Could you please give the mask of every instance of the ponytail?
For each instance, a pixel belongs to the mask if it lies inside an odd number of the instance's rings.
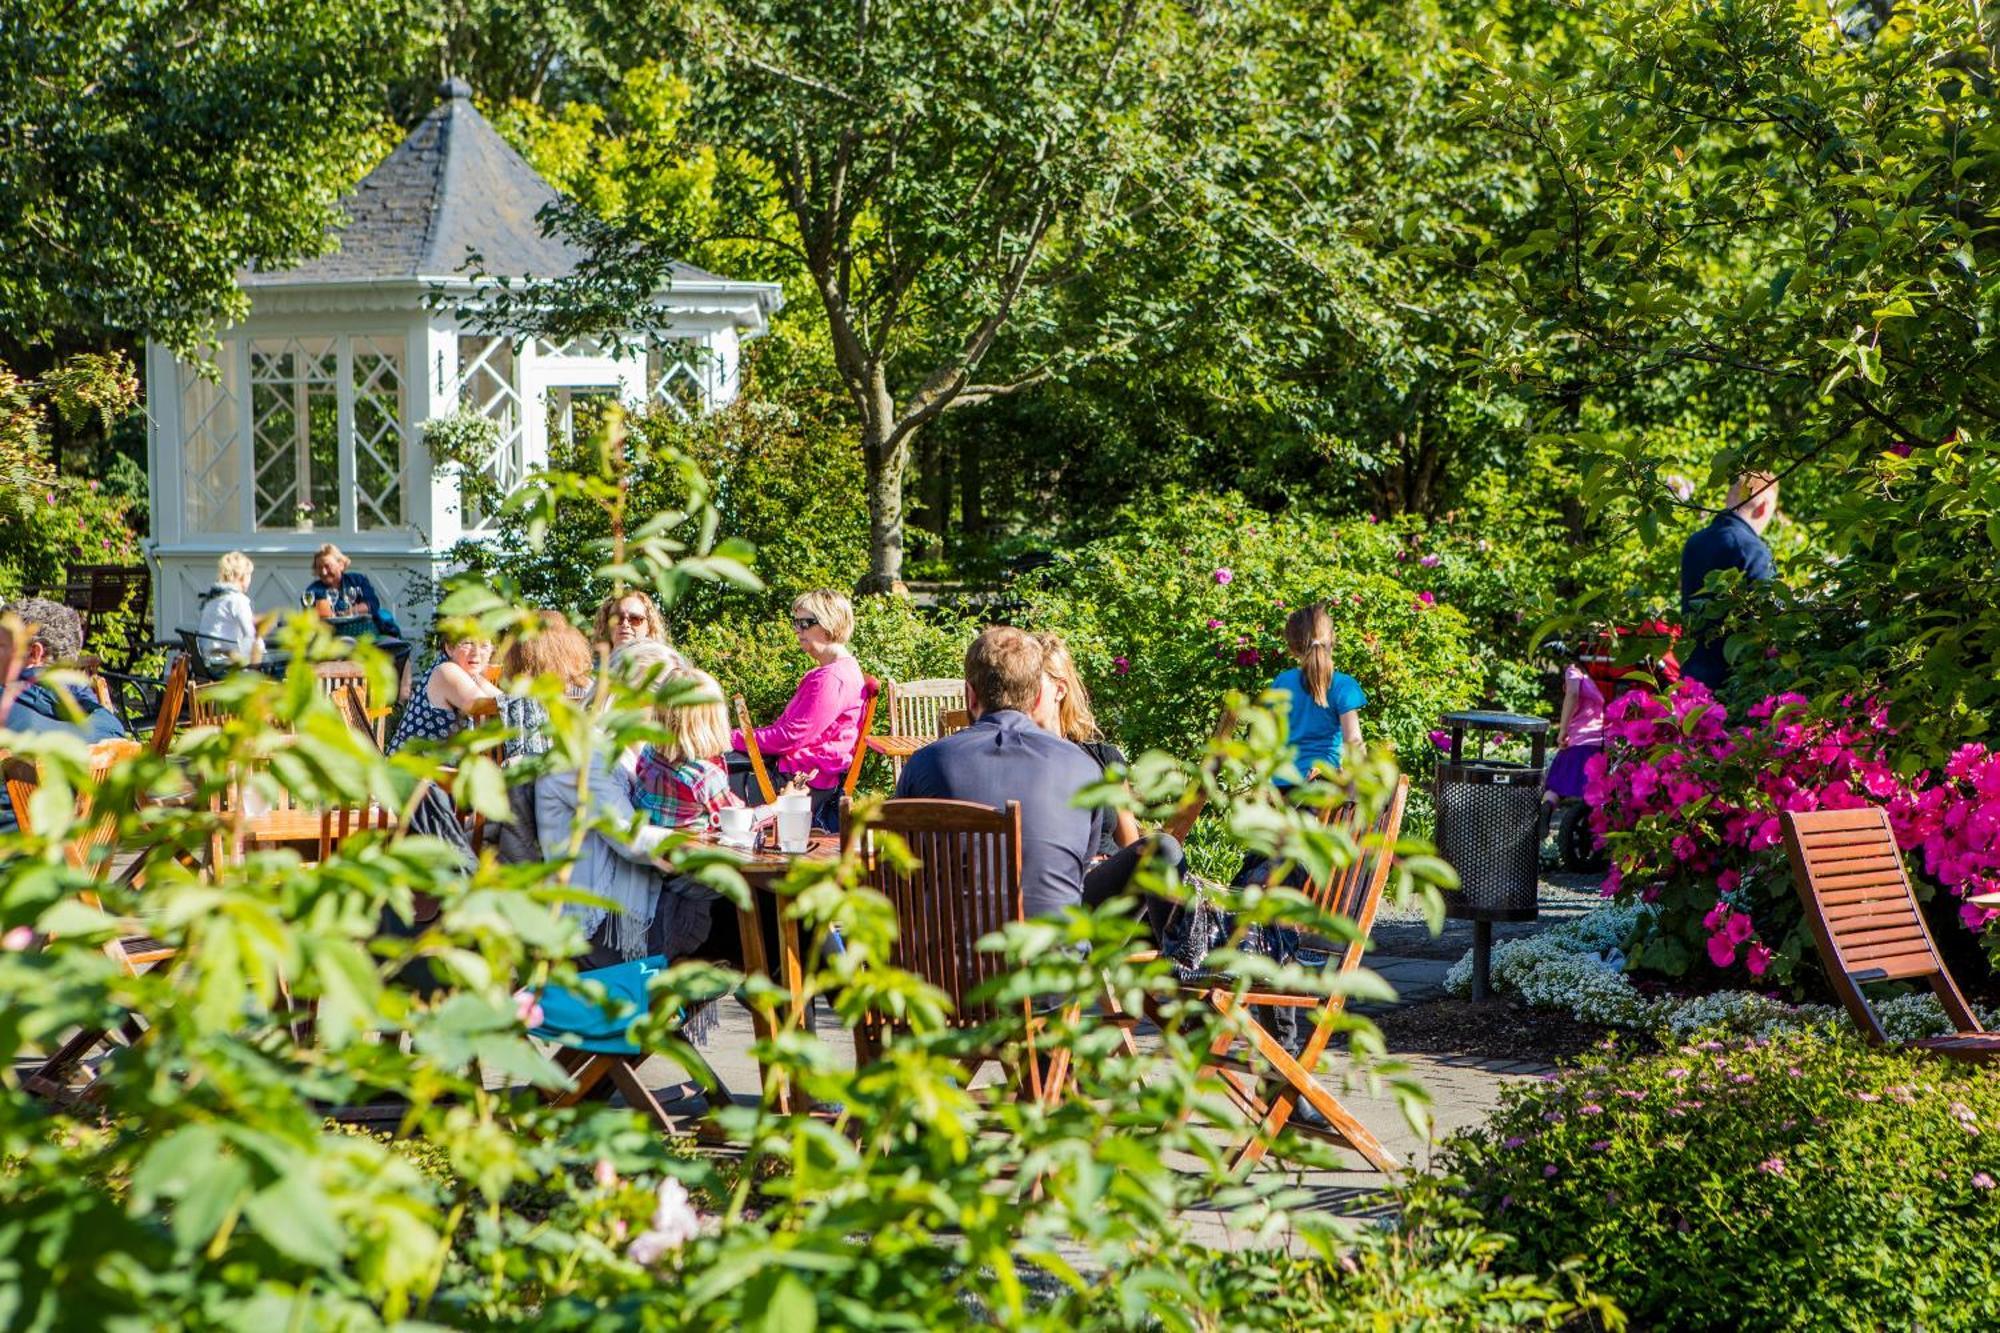
[[[1332,676],[1331,652],[1333,639],[1332,623],[1323,604],[1314,604],[1295,611],[1287,620],[1285,632],[1288,648],[1299,663],[1302,681],[1309,695],[1318,706],[1325,707]]]

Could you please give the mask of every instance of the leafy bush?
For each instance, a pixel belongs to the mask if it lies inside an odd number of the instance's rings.
[[[137,393],[137,380],[124,356],[76,355],[37,380],[24,380],[0,365],[0,519],[10,527],[9,539],[0,543],[0,600],[32,589],[61,588],[68,563],[133,563],[139,560],[139,538],[133,517],[138,505],[124,495],[111,493],[98,481],[57,476],[44,432],[50,407],[72,422],[95,416],[104,423],[133,406]]]
[[[1988,1259],[1993,1228],[2000,1223],[2000,1086],[1976,1068],[1801,1034],[1766,1042],[1703,1042],[1651,1058],[1615,1058],[1509,1089],[1488,1124],[1449,1143],[1444,1166],[1460,1174],[1486,1220],[1518,1238],[1500,1262],[1532,1273],[1577,1258],[1592,1285],[1640,1322],[1673,1329],[1990,1328],[2000,1321],[2000,1293]]]
[[[1091,543],[1022,581],[1030,627],[1060,631],[1069,640],[1106,728],[1129,750],[1160,748],[1186,756],[1198,750],[1228,691],[1256,694],[1289,662],[1282,629],[1289,612],[1315,599],[1328,602],[1335,626],[1334,667],[1356,677],[1370,697],[1361,719],[1365,736],[1390,739],[1419,787],[1432,750],[1427,737],[1443,711],[1468,705],[1478,697],[1479,679],[1463,614],[1439,602],[1424,555],[1398,561],[1396,554],[1420,549],[1370,523],[1337,524],[1302,514],[1264,515],[1233,497],[1175,496],[1138,513],[1115,535]]]

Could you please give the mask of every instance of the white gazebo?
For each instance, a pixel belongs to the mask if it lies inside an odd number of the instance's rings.
[[[473,267],[493,277],[546,279],[570,274],[583,255],[563,241],[543,235],[535,215],[555,194],[475,108],[463,81],[444,85],[444,101],[344,199],[336,250],[288,270],[240,275],[251,304],[245,321],[220,333],[212,365],[184,360],[153,343],[146,355],[155,629],[164,638],[193,623],[219,554],[241,548],[258,566],[251,598],[260,609],[298,605],[316,547],[333,540],[373,579],[412,631],[425,624],[452,545],[481,531],[488,515],[462,511],[456,478],[436,471],[421,444],[424,421],[466,408],[497,422],[503,442],[490,470],[504,492],[545,461],[551,434],[569,431],[577,399],[602,395],[690,414],[728,402],[737,394],[741,343],[762,333],[782,300],[777,284],[734,281],[676,263],[668,289],[655,298],[665,333],[620,356],[581,340],[560,345],[491,335],[426,302],[435,289],[470,297]]]

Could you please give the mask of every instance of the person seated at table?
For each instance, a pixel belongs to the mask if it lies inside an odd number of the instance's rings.
[[[1126,766],[1127,758],[1118,746],[1106,738],[1095,718],[1087,690],[1066,643],[1059,634],[1045,633],[1039,636],[1044,652],[1044,673],[1051,687],[1044,690],[1036,724],[1080,747],[1098,767],[1100,778]],[[1092,865],[1085,873],[1082,901],[1091,907],[1128,891],[1140,864],[1147,861],[1177,878],[1185,862],[1180,841],[1165,832],[1143,834],[1134,815],[1128,810],[1104,811]],[[1147,923],[1157,939],[1161,937],[1176,907],[1171,900],[1148,894],[1144,904]]]
[[[413,689],[386,752],[392,755],[413,740],[445,741],[467,725],[475,702],[494,699],[496,708],[500,692],[486,677],[485,669],[491,655],[491,643],[477,635],[440,630],[445,636],[445,655],[430,668]]]
[[[254,575],[254,563],[241,551],[230,551],[219,558],[215,583],[201,596],[196,635],[201,656],[212,664],[219,659],[247,663],[261,663],[265,656],[265,642],[260,634],[255,609],[247,593]]]
[[[386,637],[402,638],[402,631],[396,617],[367,576],[351,569],[351,559],[333,543],[320,546],[313,559],[314,580],[307,585],[304,595],[309,601],[309,607],[325,618],[342,621],[366,616],[372,621],[376,634]]]
[[[610,740],[600,729],[593,737],[581,803],[575,771],[547,773],[535,781],[535,807],[544,860],[566,861],[577,821],[589,821],[571,871],[570,885],[610,901],[611,905],[565,903],[562,913],[577,921],[591,945],[581,965],[599,967],[655,954],[677,959],[700,947],[709,934],[713,890],[665,870],[657,860],[671,835],[670,829],[640,820],[632,797],[633,777],[640,746],[635,743],[616,754],[607,753]],[[630,644],[595,703],[607,708],[618,690],[630,690],[670,669],[669,650],[657,643]],[[627,837],[606,832],[607,827],[626,831]]]
[[[643,590],[631,589],[607,598],[596,611],[593,640],[600,650],[611,652],[637,641],[653,641],[665,646],[678,662],[681,658],[673,646],[661,612],[652,598]]]
[[[803,676],[791,700],[773,722],[752,732],[765,761],[786,778],[803,778],[812,796],[814,826],[826,830],[836,829],[842,785],[860,739],[864,676],[848,645],[854,629],[854,612],[849,598],[836,590],[813,590],[796,597],[789,615],[798,646],[815,664]],[[731,732],[731,780],[739,795],[749,799],[755,778],[744,755],[749,743],[741,731]]]
[[[918,750],[906,762],[894,793],[897,798],[965,799],[1003,811],[1011,800],[1021,805],[1021,887],[1027,916],[1049,916],[1085,902],[1085,878],[1100,840],[1104,812],[1075,805],[1075,794],[1101,780],[1101,769],[1077,744],[1035,725],[1034,716],[1051,687],[1045,672],[1046,651],[1036,636],[1009,626],[984,630],[967,650],[964,664],[967,704],[973,723]]]
[[[45,599],[30,597],[0,605],[0,611],[21,619],[20,632],[26,636],[17,655],[13,635],[0,628],[0,690],[12,683],[13,692],[0,716],[0,729],[23,733],[64,732],[90,743],[129,736],[118,714],[106,707],[89,685],[79,682],[63,688],[40,679],[47,673],[62,669],[82,671],[82,620],[76,609]],[[4,797],[0,797],[0,810],[8,807]]]
[[[711,675],[696,669],[684,667],[669,674],[661,684],[661,695],[670,700],[658,708],[657,721],[673,733],[667,741],[642,745],[635,760],[634,803],[651,824],[665,827],[711,831],[719,826],[719,810],[746,805],[730,787],[722,755],[727,748],[730,728],[720,686]]]
[[[502,657],[501,680],[520,685],[546,676],[556,678],[567,697],[579,703],[588,696],[593,682],[594,666],[590,641],[558,612],[544,610],[535,629],[510,641]],[[488,838],[502,864],[524,864],[542,859],[536,819],[533,781],[510,781],[509,794],[512,819],[488,828]],[[498,714],[510,733],[502,746],[502,764],[509,767],[524,759],[546,753],[552,745],[549,714],[543,702],[532,697],[501,694]]]

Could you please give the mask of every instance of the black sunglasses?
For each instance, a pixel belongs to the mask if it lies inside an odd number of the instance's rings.
[[[791,624],[795,631],[802,631],[813,628],[819,627],[820,623],[816,618],[793,616],[791,620]]]

